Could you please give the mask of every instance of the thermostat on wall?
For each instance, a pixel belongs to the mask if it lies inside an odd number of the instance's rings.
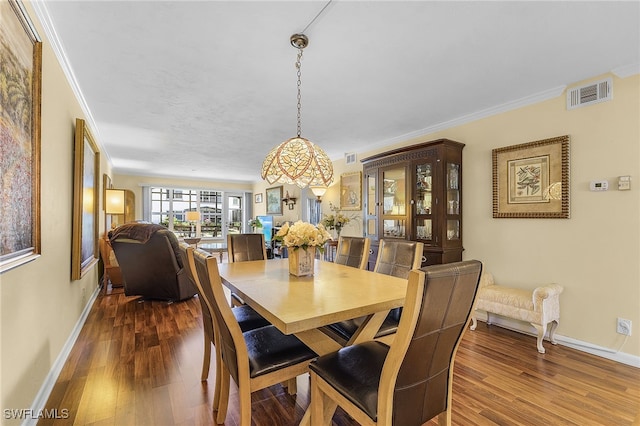
[[[596,181],[591,181],[590,184],[590,190],[593,191],[607,191],[608,189],[608,181],[606,180],[598,180]]]

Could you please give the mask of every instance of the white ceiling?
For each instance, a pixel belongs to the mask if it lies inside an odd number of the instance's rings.
[[[92,129],[112,163],[114,173],[235,181],[259,181],[261,162],[271,148],[296,134],[296,50],[289,43],[289,36],[304,29],[320,11],[327,1],[51,1],[34,4],[50,35],[52,31],[91,113]],[[562,87],[614,70],[635,73],[640,69],[640,1],[563,2],[506,2],[362,1],[334,0],[306,32],[310,40],[302,61],[302,136],[316,142],[333,160],[343,158],[345,152],[360,152],[431,131],[462,120],[552,93],[557,96]]]

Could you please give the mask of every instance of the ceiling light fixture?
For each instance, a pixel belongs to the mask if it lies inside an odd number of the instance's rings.
[[[297,136],[282,143],[270,151],[263,162],[261,173],[262,178],[271,184],[280,183],[295,184],[301,188],[311,185],[318,185],[329,186],[333,180],[333,166],[331,160],[323,150],[312,142],[301,136],[301,61],[304,49],[309,43],[308,37],[302,33],[291,35],[290,40],[293,47],[298,49],[296,64],[297,72]],[[305,29],[305,31],[331,2],[330,0]]]

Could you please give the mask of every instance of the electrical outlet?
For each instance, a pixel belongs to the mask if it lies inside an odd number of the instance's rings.
[[[627,319],[619,318],[617,320],[617,333],[624,335],[630,336],[631,335],[632,327],[632,321]]]

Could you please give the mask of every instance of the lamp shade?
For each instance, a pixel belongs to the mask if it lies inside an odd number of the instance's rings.
[[[327,187],[323,186],[311,186],[308,188],[310,188],[312,192],[318,199],[322,197],[326,192],[327,191]]]
[[[196,221],[200,220],[200,213],[196,211],[187,211],[186,214],[186,220],[189,221]]]
[[[105,214],[125,214],[125,190],[117,189],[105,189]]]
[[[295,184],[301,188],[313,185],[329,186],[333,180],[333,166],[330,159],[323,150],[313,143],[303,137],[296,137],[283,142],[268,153],[263,163],[261,177],[271,184],[278,182],[280,183]]]

